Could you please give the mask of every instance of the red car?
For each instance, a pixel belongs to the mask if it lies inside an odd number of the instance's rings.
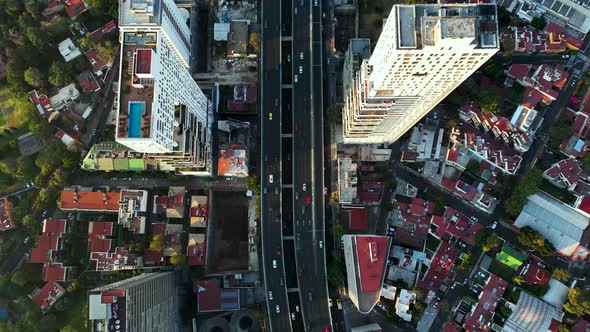
[[[307,196],[306,201],[307,204],[310,204],[311,203],[311,199],[310,196]]]

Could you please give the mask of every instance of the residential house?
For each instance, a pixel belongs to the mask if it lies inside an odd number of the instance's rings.
[[[184,218],[184,197],[186,192],[185,187],[173,187],[169,187],[169,191],[167,196],[154,196],[154,202],[153,213],[160,215],[164,215],[168,218]]]
[[[556,99],[559,93],[564,86],[569,76],[564,67],[558,64],[554,67],[547,64],[536,65],[524,64],[513,64],[509,69],[505,84],[510,87],[515,82],[525,87],[523,105],[533,110],[539,102],[549,104]]]
[[[86,191],[81,188],[66,188],[61,192],[61,196],[60,203],[61,201],[60,209],[66,211],[100,212],[113,213],[119,213],[119,203],[121,199],[121,192]]]
[[[562,52],[568,49],[567,45],[560,39],[555,39],[553,35],[547,32],[538,30],[530,26],[515,26],[517,27],[509,27],[513,33],[514,45],[514,50],[517,52],[549,52],[553,53]]]
[[[416,295],[412,290],[401,289],[400,293],[395,303],[396,315],[400,317],[405,321],[410,322],[412,318],[412,315],[410,305],[414,303],[416,299]]]
[[[583,195],[590,194],[590,179],[577,160],[573,158],[570,158],[559,161],[543,172],[543,177],[556,186],[567,190],[577,195]]]
[[[53,282],[48,282],[41,288],[36,288],[32,293],[28,295],[32,302],[38,306],[41,310],[44,313],[60,299],[65,293],[65,289],[57,283]]]
[[[189,266],[201,266],[205,265],[206,261],[206,239],[205,234],[197,234],[189,233],[189,239],[187,249],[187,260]]]
[[[66,62],[69,62],[74,59],[82,55],[82,53],[79,48],[75,45],[74,44],[71,38],[67,38],[67,39],[63,41],[58,44],[58,49],[60,53]]]
[[[84,52],[84,55],[90,63],[93,71],[96,76],[101,76],[108,71],[108,69],[112,66],[113,62],[112,60],[108,61],[105,60],[105,56],[100,54],[96,47]]]
[[[67,14],[72,20],[76,20],[79,15],[89,9],[89,6],[83,1],[85,0],[65,0],[64,2],[66,6],[65,10]]]
[[[69,279],[72,271],[72,267],[63,265],[64,259],[62,251],[64,247],[64,234],[67,233],[67,221],[62,219],[44,219],[42,233],[37,239],[37,244],[31,251],[30,262],[33,263],[43,264],[43,281],[65,281]]]
[[[590,149],[590,140],[581,138],[576,135],[572,135],[569,139],[564,140],[560,146],[560,151],[566,155],[572,158],[584,158]],[[575,123],[574,126],[575,129]]]
[[[471,311],[466,318],[463,326],[468,331],[476,331],[485,332],[490,331],[493,324],[494,324],[493,319],[494,313],[508,285],[508,282],[493,274],[490,274],[483,289],[479,294],[477,303],[473,306]]]
[[[105,36],[116,31],[117,31],[117,26],[114,20],[111,20],[101,27],[91,32],[91,35],[96,42],[99,42],[103,40]]]
[[[207,228],[208,210],[208,196],[191,196],[190,213],[190,227]]]
[[[436,160],[441,159],[444,155],[442,143],[444,138],[444,129],[422,124],[419,124],[413,128],[411,137],[407,144],[406,148],[402,152],[401,160],[411,162],[415,161],[419,162],[432,159]]]
[[[436,253],[430,262],[430,264],[426,272],[418,282],[418,287],[434,292],[446,290],[452,283],[455,278],[454,266],[459,254],[459,250],[455,247],[447,242],[441,242],[441,243]]]
[[[393,208],[389,213],[389,225],[395,228],[393,235],[394,243],[420,251],[424,251],[431,221],[435,206],[435,204],[424,200],[420,198],[413,198],[410,204],[399,202],[393,202]]]
[[[519,274],[527,284],[532,285],[544,286],[548,284],[551,278],[551,274],[546,268],[544,264],[539,261],[533,259],[524,265]]]
[[[120,193],[121,200],[119,202],[118,223],[127,229],[132,231],[136,234],[144,234],[145,230],[146,216],[147,212],[148,192],[144,190],[137,190],[123,189]]]
[[[476,245],[475,239],[477,232],[478,232],[485,227],[478,222],[471,220],[461,213],[448,206],[442,216],[433,216],[430,229],[430,233],[436,237],[451,242],[458,240],[460,240],[472,246]]]
[[[231,145],[224,145],[220,146],[218,162],[218,176],[248,177],[248,159],[249,149],[244,145],[233,144]]]

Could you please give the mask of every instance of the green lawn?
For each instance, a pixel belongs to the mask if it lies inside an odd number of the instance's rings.
[[[14,127],[20,127],[23,122],[18,116],[16,110],[14,101],[12,98],[12,93],[9,87],[5,85],[0,85],[0,104],[3,112],[0,116],[0,128],[5,126]]]

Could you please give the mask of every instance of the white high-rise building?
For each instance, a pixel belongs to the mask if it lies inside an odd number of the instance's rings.
[[[370,59],[367,48],[357,49],[351,44],[346,56],[344,81],[345,101],[343,112],[343,134],[345,143],[393,143],[499,50],[496,4],[420,4],[415,5],[394,5]]]
[[[150,157],[157,158],[166,169],[174,169],[181,173],[197,175],[209,175],[211,155],[211,126],[213,119],[211,104],[193,79],[188,69],[190,58],[190,29],[181,15],[173,0],[120,0],[119,11],[120,40],[122,49],[120,61],[120,81],[118,93],[118,115],[116,135],[116,141],[138,152],[150,153]]]

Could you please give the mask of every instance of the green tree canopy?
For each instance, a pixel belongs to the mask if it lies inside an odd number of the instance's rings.
[[[72,79],[71,71],[69,67],[63,62],[59,60],[55,60],[52,64],[49,70],[48,80],[52,85],[57,86],[61,86],[65,84],[70,82]]]
[[[569,271],[564,269],[558,268],[557,268],[553,271],[552,276],[552,278],[565,282],[566,282],[570,279],[570,275]]]
[[[590,295],[586,292],[579,288],[571,288],[568,294],[567,302],[563,305],[563,309],[567,312],[577,316],[582,316],[590,314]]]
[[[182,265],[186,264],[186,257],[183,255],[179,254],[175,254],[170,257],[170,263],[173,265]]]
[[[44,87],[46,83],[45,82],[45,76],[38,68],[34,67],[30,67],[24,72],[24,76],[25,82],[33,87],[38,88]]]
[[[524,173],[515,189],[510,197],[507,201],[505,206],[507,214],[512,217],[516,217],[521,211],[527,201],[528,196],[532,195],[538,191],[542,181],[542,172],[537,168],[531,168]]]
[[[150,250],[161,252],[164,248],[165,243],[165,239],[163,235],[159,234],[154,236],[153,236],[150,242],[149,247]]]

